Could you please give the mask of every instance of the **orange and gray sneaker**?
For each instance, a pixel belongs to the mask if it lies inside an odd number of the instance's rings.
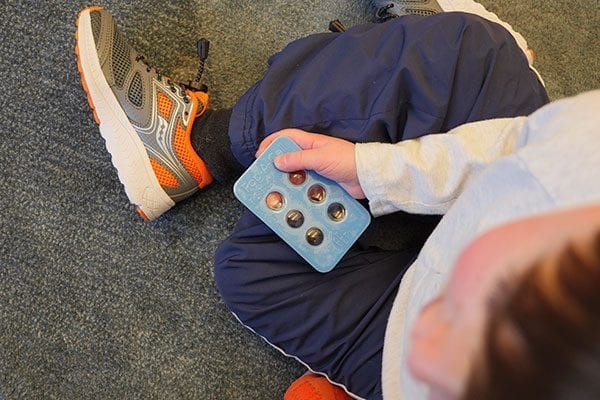
[[[144,57],[130,46],[116,27],[113,16],[99,6],[91,6],[79,12],[76,35],[76,52],[81,80],[96,121],[129,199],[144,219],[153,220],[169,209],[177,202],[186,198],[199,189],[211,183],[212,177],[205,163],[192,148],[190,133],[194,122],[208,107],[208,94],[193,85],[176,84],[145,62]]]
[[[326,377],[310,372],[309,371],[294,381],[286,391],[282,400],[351,400],[351,397],[340,387],[329,382]]]

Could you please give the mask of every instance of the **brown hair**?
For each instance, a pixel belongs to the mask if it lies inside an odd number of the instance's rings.
[[[527,399],[542,399],[546,400],[563,399],[573,400],[584,399],[600,399],[600,226],[592,236],[582,240],[573,241],[552,256],[539,261],[519,279],[510,282],[513,287],[495,297],[491,304],[481,352],[473,367],[462,400]]]

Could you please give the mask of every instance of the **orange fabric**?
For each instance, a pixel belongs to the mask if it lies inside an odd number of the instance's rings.
[[[157,97],[157,105],[158,113],[166,119],[169,120],[171,117],[172,112],[174,103],[171,99],[161,92],[158,92]]]
[[[184,129],[179,118],[178,118],[174,138],[174,149],[177,156],[191,176],[195,179],[201,189],[212,182],[212,176],[203,160],[198,155],[193,148],[191,142],[191,131],[192,123],[188,124],[188,130]]]
[[[350,400],[351,398],[343,389],[331,383],[323,376],[311,373],[307,373],[302,376],[293,382],[284,394],[284,400]]]
[[[83,10],[95,11],[99,11],[104,9],[103,8],[102,6],[95,5],[91,5],[87,7]]]
[[[161,186],[170,188],[174,188],[178,187],[179,183],[176,177],[165,167],[156,160],[150,157],[150,162],[156,176]]]
[[[203,92],[193,92],[187,91],[188,95],[193,96],[192,98],[194,98],[200,102],[203,106],[201,110],[196,114],[195,114],[199,108],[198,106],[195,110],[192,110],[192,115],[196,115],[196,118],[202,115],[208,109],[209,103],[209,97],[207,93]]]
[[[175,153],[186,169],[195,180],[200,188],[205,187],[214,180],[208,169],[207,165],[195,151],[192,146],[191,139],[191,132],[194,120],[205,112],[208,106],[208,94],[201,92],[192,92],[188,91],[187,94],[192,98],[193,102],[190,119],[186,129],[183,126],[179,118],[177,122],[174,138],[174,145]],[[205,106],[197,115],[199,102]]]

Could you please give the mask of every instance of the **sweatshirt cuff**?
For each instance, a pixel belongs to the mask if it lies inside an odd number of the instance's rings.
[[[398,211],[398,207],[389,200],[390,194],[390,189],[394,187],[394,196],[396,201],[402,201],[407,195],[398,184],[398,174],[392,173],[402,166],[396,165],[397,159],[394,155],[394,150],[393,145],[386,143],[357,143],[355,146],[355,155],[358,179],[362,189],[366,197],[369,201],[369,208],[374,217],[392,213]]]

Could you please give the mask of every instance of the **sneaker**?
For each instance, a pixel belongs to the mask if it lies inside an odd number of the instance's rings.
[[[398,1],[380,0],[372,0],[370,3],[370,8],[374,11],[376,22],[383,22],[400,16],[409,15],[423,15],[425,16],[435,14],[443,11],[439,4],[436,0],[402,0]]]
[[[317,399],[330,400],[351,400],[351,397],[340,387],[329,382],[326,377],[309,372],[307,372],[292,383],[285,393],[283,400],[313,400]]]
[[[152,221],[178,202],[211,183],[212,178],[205,163],[192,148],[190,135],[194,121],[208,108],[208,94],[189,85],[176,84],[145,62],[144,57],[131,47],[117,28],[113,16],[99,6],[89,6],[78,14],[75,49],[81,80],[94,116],[128,197],[142,218]]]

